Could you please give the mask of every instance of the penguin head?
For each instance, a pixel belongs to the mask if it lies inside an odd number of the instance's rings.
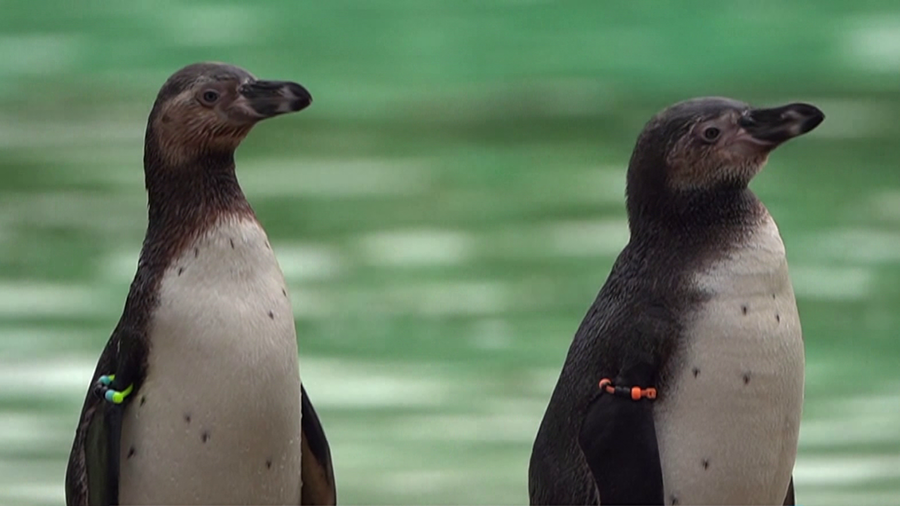
[[[231,154],[254,125],[262,120],[286,113],[297,112],[309,106],[313,100],[310,94],[302,85],[293,82],[260,80],[244,69],[231,65],[219,63],[196,63],[182,68],[171,76],[160,89],[148,120],[146,144],[158,146],[159,154],[171,165],[181,165],[211,154]]]
[[[705,97],[679,102],[660,112],[648,122],[638,139],[629,164],[627,190],[630,211],[634,204],[656,200],[675,201],[692,199],[698,194],[745,189],[752,179],[764,166],[771,151],[784,142],[813,130],[824,120],[824,113],[810,104],[796,103],[773,108],[754,108],[743,102],[721,97]]]

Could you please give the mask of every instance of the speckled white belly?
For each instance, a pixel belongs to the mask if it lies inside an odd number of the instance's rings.
[[[742,247],[734,250],[730,256],[696,275],[696,284],[713,297],[688,320],[682,352],[668,390],[654,410],[659,441],[666,504],[782,504],[789,484],[796,455],[804,390],[804,351],[800,324],[782,243],[775,223],[769,218]]]
[[[300,504],[300,380],[294,322],[283,276],[263,230],[254,219],[226,217],[175,260],[164,276],[160,287],[159,306],[152,317],[147,377],[136,397],[126,410],[122,436],[120,496],[121,504]]]

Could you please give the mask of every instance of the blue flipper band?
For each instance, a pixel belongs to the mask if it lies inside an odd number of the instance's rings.
[[[133,390],[133,384],[128,386],[125,390],[121,392],[113,390],[107,390],[104,395],[104,397],[106,400],[115,404],[121,404],[127,396],[128,397],[132,392]]]

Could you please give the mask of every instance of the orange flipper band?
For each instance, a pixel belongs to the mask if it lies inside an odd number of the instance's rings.
[[[645,389],[641,389],[640,387],[618,387],[614,386],[611,380],[606,378],[600,380],[599,387],[604,392],[622,397],[627,397],[636,401],[644,398],[652,400],[657,398],[657,391],[654,387],[649,387]]]

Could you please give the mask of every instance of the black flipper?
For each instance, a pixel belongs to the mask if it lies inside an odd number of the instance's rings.
[[[601,504],[608,505],[664,505],[664,492],[658,446],[652,410],[653,399],[636,400],[603,392],[598,388],[597,394],[590,404],[580,430],[578,441],[598,488]],[[648,365],[641,365],[628,369],[613,380],[613,385],[627,387],[638,386],[642,388],[654,387],[654,368]]]
[[[302,444],[302,465],[301,476],[302,482],[301,505],[336,505],[336,490],[329,444],[316,412],[303,386],[301,384]]]
[[[786,506],[795,506],[795,496],[794,491],[793,478],[791,478],[785,499],[783,505]]]
[[[85,458],[85,473],[87,480],[87,503],[91,506],[110,505],[118,503],[118,486],[120,442],[122,415],[122,408],[100,400],[97,404],[88,424],[84,448]]]
[[[66,476],[66,505],[71,506],[108,506],[118,504],[120,442],[124,409],[135,398],[145,373],[144,361],[146,348],[139,336],[117,327],[102,353],[86,396],[69,459]],[[105,391],[110,389],[118,391],[125,390],[129,385],[133,385],[132,393],[120,404],[111,403],[104,398]],[[107,387],[99,383],[99,377],[114,374],[116,379]]]

